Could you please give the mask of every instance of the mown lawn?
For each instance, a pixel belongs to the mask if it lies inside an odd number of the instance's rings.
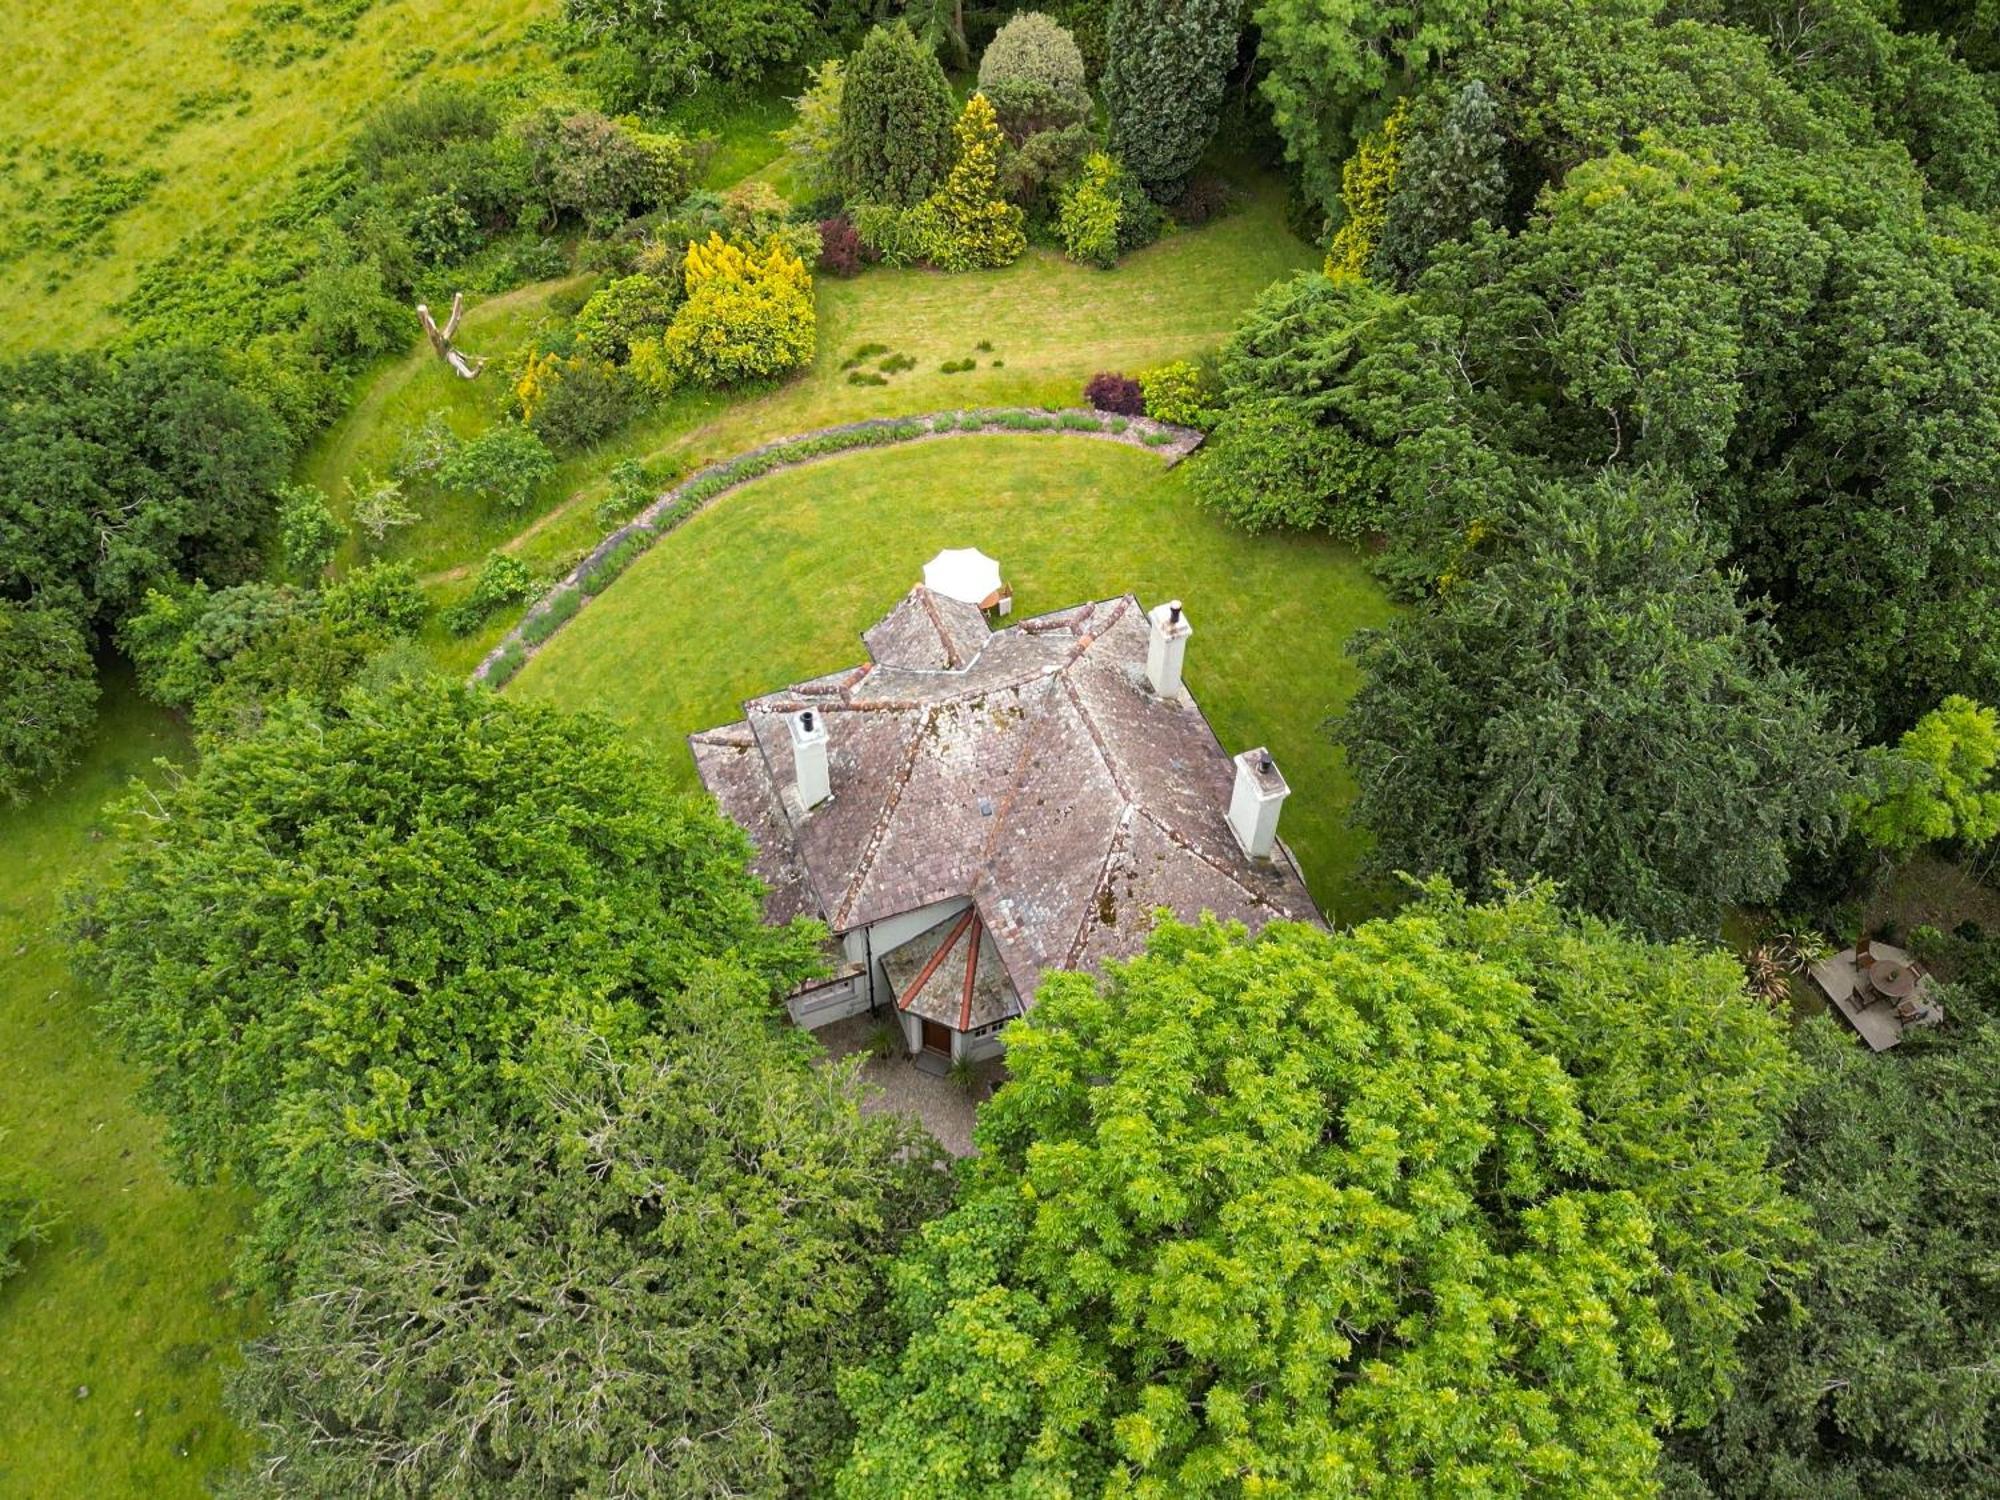
[[[1324,539],[1246,535],[1194,507],[1184,482],[1145,449],[1073,437],[1029,435],[943,439],[837,457],[769,477],[725,498],[666,538],[544,648],[507,691],[608,711],[653,744],[684,784],[696,785],[684,735],[736,717],[743,698],[866,659],[858,635],[920,578],[922,564],[942,546],[978,546],[1000,560],[1023,616],[1132,590],[1148,605],[1174,595],[1185,600],[1194,628],[1187,679],[1227,748],[1268,743],[1293,788],[1281,825],[1327,915],[1346,922],[1378,910],[1381,896],[1356,879],[1360,840],[1344,819],[1352,784],[1320,725],[1359,685],[1342,647],[1355,630],[1385,623],[1393,609],[1354,553]]]
[[[510,512],[466,499],[413,490],[426,519],[391,536],[381,551],[434,575],[469,566],[502,544],[534,565],[552,565],[584,548],[602,533],[593,515],[604,472],[619,458],[675,459],[690,469],[775,437],[857,418],[984,404],[1076,404],[1085,379],[1101,369],[1132,369],[1217,348],[1253,297],[1271,282],[1315,262],[1315,252],[1286,229],[1277,185],[1265,182],[1237,213],[1204,228],[1172,235],[1107,272],[1077,265],[1041,248],[1001,271],[951,276],[920,270],[870,269],[852,280],[818,279],[819,352],[811,368],[774,390],[752,395],[704,392],[678,396],[597,449],[566,461],[525,512]],[[390,470],[404,435],[440,409],[458,432],[475,432],[498,417],[506,393],[497,368],[473,383],[454,377],[423,347],[378,374],[352,412],[308,457],[301,471],[343,505],[347,480]],[[459,341],[474,353],[500,355],[526,338],[564,284],[534,287],[469,309]],[[881,385],[852,384],[843,364],[864,344],[881,344],[918,362]],[[946,375],[942,362],[976,358],[974,371]]]
[[[107,680],[102,714],[80,767],[51,794],[0,815],[0,1076],[0,1152],[42,1176],[61,1221],[19,1276],[0,1287],[0,1497],[194,1496],[206,1493],[206,1479],[240,1457],[243,1440],[219,1408],[221,1370],[234,1360],[249,1314],[230,1295],[231,1240],[239,1204],[225,1192],[184,1190],[166,1177],[156,1126],[132,1101],[137,1079],[109,1053],[69,972],[55,928],[62,885],[99,863],[106,850],[102,803],[159,758],[184,756],[186,740],[170,719],[139,700],[127,677],[113,673]]]

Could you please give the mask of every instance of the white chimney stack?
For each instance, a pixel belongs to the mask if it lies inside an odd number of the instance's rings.
[[[1235,756],[1235,780],[1228,817],[1230,827],[1247,854],[1253,859],[1262,860],[1272,858],[1281,806],[1290,791],[1267,749],[1258,747]]]
[[[829,799],[830,790],[827,730],[823,712],[807,707],[791,716],[789,722],[795,766],[796,790],[801,808],[808,811]]]
[[[1182,693],[1182,673],[1187,642],[1192,633],[1192,628],[1186,617],[1181,601],[1171,599],[1149,612],[1150,629],[1147,660],[1147,677],[1154,694],[1165,699],[1177,699]]]

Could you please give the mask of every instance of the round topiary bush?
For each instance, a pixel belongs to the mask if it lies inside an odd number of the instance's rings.
[[[1018,13],[999,30],[981,58],[978,83],[983,91],[1000,82],[1033,82],[1064,93],[1079,93],[1086,89],[1085,65],[1080,51],[1070,32],[1043,13],[1032,11]]]

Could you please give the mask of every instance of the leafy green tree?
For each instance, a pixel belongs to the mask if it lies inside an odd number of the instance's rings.
[[[555,471],[556,459],[542,439],[519,422],[502,421],[456,447],[437,469],[437,481],[444,488],[489,500],[510,509],[520,509],[531,500],[537,487]],[[606,324],[602,318],[591,325],[594,333],[601,331]],[[665,308],[660,313],[664,327]]]
[[[0,803],[25,801],[30,789],[50,786],[73,764],[95,716],[98,689],[89,644],[77,611],[47,598],[18,603],[0,596]]]
[[[132,660],[142,691],[157,703],[173,708],[189,708],[214,687],[230,661],[265,636],[276,632],[296,616],[317,610],[319,599],[289,587],[253,582],[213,592],[199,581],[185,588],[149,591],[140,609],[125,620],[117,642]]]
[[[384,543],[390,531],[413,524],[422,519],[421,513],[406,497],[402,481],[368,472],[357,478],[351,477],[347,480],[350,520],[377,548]]]
[[[1815,1017],[1797,1028],[1811,1081],[1780,1145],[1791,1190],[1810,1207],[1814,1238],[1809,1274],[1784,1296],[1770,1295],[1760,1322],[1744,1341],[1745,1367],[1734,1396],[1708,1426],[1674,1444],[1688,1492],[1778,1500],[1968,1500],[1993,1494],[2000,1467],[2000,1311],[1990,1270],[2000,1247],[2000,1190],[1992,1167],[1991,1143],[2000,1125],[2000,1025],[1957,1004],[1946,1029],[1880,1056],[1859,1047],[1838,1018]]]
[[[834,1393],[835,1370],[880,1350],[885,1260],[947,1196],[939,1149],[908,1116],[862,1114],[854,1072],[817,1070],[806,1038],[771,1026],[762,982],[721,964],[697,973],[662,1018],[668,1034],[644,1038],[622,1057],[599,1036],[559,1027],[539,1037],[524,1063],[530,1101],[517,1119],[451,1112],[397,1144],[369,1148],[285,1301],[232,1389],[232,1405],[264,1444],[250,1493],[308,1496],[584,1494],[782,1496],[806,1494],[846,1449],[847,1425]]]
[[[840,118],[839,150],[846,193],[850,201],[912,207],[922,202],[949,170],[952,161],[953,127],[958,111],[949,84],[933,53],[921,46],[905,25],[873,28],[847,63]]]
[[[953,271],[1004,266],[1018,259],[1026,248],[1022,209],[1006,201],[999,189],[999,163],[1004,142],[992,105],[983,94],[974,93],[953,129],[957,152],[954,165],[931,202],[937,206],[944,235],[944,253],[937,260],[939,269]]]
[[[1424,78],[1444,55],[1489,24],[1488,7],[1473,0],[1257,0],[1250,13],[1261,35],[1259,58],[1266,70],[1261,85],[1288,160],[1298,166],[1306,194],[1330,218],[1337,217],[1341,166],[1370,123],[1364,112],[1394,97],[1408,80]]]
[[[197,769],[126,819],[127,833],[99,888],[77,899],[75,965],[102,992],[105,1023],[145,1076],[141,1096],[163,1118],[168,1155],[180,1176],[204,1182],[224,1173],[262,1194],[251,1268],[281,1280],[283,1256],[325,1215],[324,1189],[359,1142],[397,1140],[425,1122],[478,1105],[506,1115],[513,1070],[540,1027],[559,1021],[590,1026],[621,1047],[657,1025],[695,974],[718,956],[733,954],[765,992],[783,992],[814,962],[810,930],[765,930],[741,835],[709,807],[671,793],[655,763],[626,745],[607,722],[514,703],[474,689],[428,681],[349,701],[351,711],[330,715],[299,703],[278,703],[255,733],[209,743]]]
[[[1018,145],[1040,132],[1077,125],[1087,119],[1092,109],[1083,58],[1071,33],[1042,12],[1028,11],[1015,14],[999,29],[981,57],[978,75],[979,90],[990,100],[1009,139]]]
[[[345,534],[322,490],[313,485],[287,485],[279,490],[280,553],[287,571],[300,582],[315,583],[331,563]]]
[[[1743,996],[1741,970],[1726,953],[1654,945],[1559,908],[1546,890],[1475,908],[1436,886],[1413,911],[1338,934],[1282,923],[1245,942],[1240,929],[1160,925],[1143,955],[1103,976],[1049,975],[1030,1014],[1009,1030],[1009,1082],[981,1112],[960,1206],[918,1234],[892,1275],[901,1351],[842,1382],[858,1435],[836,1489],[844,1497],[1135,1494],[1641,1495],[1653,1489],[1660,1428],[1711,1411],[1734,1370],[1733,1343],[1768,1283],[1782,1282],[1799,1230],[1769,1157],[1794,1070],[1779,1020]]]
[[[1590,484],[1539,483],[1486,556],[1469,559],[1470,577],[1448,579],[1435,606],[1356,640],[1366,680],[1338,726],[1359,790],[1353,816],[1375,836],[1378,867],[1444,875],[1483,890],[1494,871],[1559,877],[1577,905],[1657,933],[1714,932],[1728,907],[1775,897],[1797,852],[1827,844],[1841,831],[1852,739],[1829,722],[1831,705],[1794,670],[1779,665],[1770,624],[1740,603],[1737,580],[1720,570],[1720,544],[1680,487],[1641,470]]]
[[[1127,165],[1155,201],[1165,203],[1178,198],[1216,131],[1227,75],[1234,64],[1242,11],[1240,0],[1112,0],[1103,91],[1110,122],[1108,150]]]
[[[834,57],[808,70],[808,87],[792,101],[795,112],[794,122],[777,133],[792,162],[792,171],[805,202],[812,203],[838,198],[842,185],[839,151],[839,132],[845,88],[845,61]]]
[[[1865,773],[1866,784],[1855,817],[1855,828],[1874,846],[1896,855],[1909,852],[1923,844],[1955,839],[1978,844],[2000,835],[2000,712],[1956,694],[1944,700],[1903,735],[1895,747],[1877,750],[1870,756]]]
[[[588,33],[634,52],[638,67],[655,81],[642,98],[656,105],[717,82],[755,81],[776,67],[798,61],[819,31],[818,8],[808,0],[565,0],[565,15]]]

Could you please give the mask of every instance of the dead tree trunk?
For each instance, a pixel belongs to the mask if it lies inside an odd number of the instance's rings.
[[[422,325],[439,358],[451,366],[463,379],[474,379],[488,363],[485,357],[469,358],[451,345],[463,315],[463,293],[455,293],[447,322],[442,329],[438,327],[427,305],[419,303],[416,310]]]

